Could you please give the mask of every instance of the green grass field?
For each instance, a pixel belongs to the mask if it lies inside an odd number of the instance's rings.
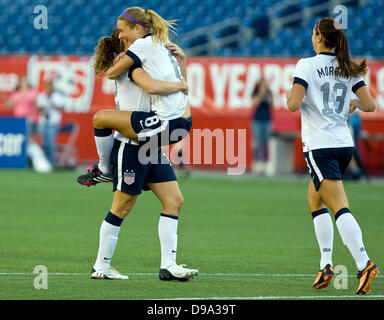
[[[249,176],[234,178],[229,177],[199,176],[180,179],[180,186],[186,200],[179,219],[177,261],[199,269],[200,275],[189,283],[163,282],[158,279],[160,252],[157,228],[161,207],[157,199],[149,192],[142,193],[133,210],[123,223],[112,265],[122,273],[131,276],[128,281],[91,280],[89,274],[97,254],[99,226],[109,209],[112,197],[111,183],[88,188],[79,185],[74,181],[80,172],[57,172],[50,174],[39,174],[29,171],[16,171],[0,170],[0,299],[63,299],[67,300],[90,299],[260,299],[384,299],[384,279],[382,275],[374,280],[371,293],[363,298],[355,295],[357,284],[355,263],[343,243],[335,227],[334,266],[343,265],[348,269],[347,289],[336,289],[333,283],[326,290],[313,290],[312,286],[318,267],[320,254],[314,233],[312,220],[305,201],[307,179],[274,180],[253,178]],[[383,208],[384,182],[345,183],[351,210],[361,226],[368,254],[384,272],[384,221]],[[34,267],[43,264],[48,270],[48,289],[34,289]]]

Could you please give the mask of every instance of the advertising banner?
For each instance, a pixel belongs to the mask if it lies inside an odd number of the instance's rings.
[[[26,152],[26,122],[25,118],[20,118],[0,117],[0,168],[25,168],[27,163]]]
[[[292,113],[286,109],[285,95],[292,85],[292,78],[298,59],[288,58],[247,58],[225,57],[189,57],[188,64],[189,102],[192,108],[193,120],[193,129],[201,130],[209,129],[213,143],[212,148],[215,148],[216,140],[225,145],[228,138],[234,139],[236,147],[239,143],[245,150],[246,167],[251,166],[253,144],[251,126],[253,112],[251,94],[256,84],[262,76],[266,79],[273,96],[272,129],[275,135],[291,139],[294,150],[294,170],[305,168],[301,153],[299,140],[300,126],[300,112]],[[4,56],[0,57],[0,114],[12,116],[12,110],[6,107],[3,96],[15,90],[21,76],[26,75],[31,85],[42,91],[44,79],[54,79],[56,88],[65,95],[63,121],[76,122],[81,128],[75,145],[77,149],[78,162],[86,162],[96,159],[96,149],[91,146],[92,136],[92,115],[102,108],[115,108],[114,97],[114,82],[103,76],[96,78],[93,71],[93,57],[89,56]],[[378,108],[373,114],[362,114],[364,131],[379,133],[383,131],[381,123],[384,119],[384,61],[373,61],[368,61],[369,71],[366,81],[377,102]],[[223,161],[212,160],[213,164],[195,163],[201,167],[226,167],[232,164],[225,156]],[[194,157],[203,159],[207,149],[199,142],[201,148],[191,146],[190,153],[201,152]],[[190,136],[190,145],[201,135]],[[238,154],[241,150],[235,147],[234,154]],[[230,135],[228,129],[233,129],[234,136]],[[216,138],[217,134],[224,139]],[[213,152],[214,160],[217,152]],[[241,140],[244,134],[245,142]],[[373,143],[380,144],[380,140]],[[221,130],[220,135],[216,129]]]

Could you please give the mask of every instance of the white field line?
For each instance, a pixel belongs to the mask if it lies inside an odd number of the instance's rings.
[[[227,276],[250,277],[312,277],[317,275],[315,274],[267,274],[257,273],[253,274],[227,273],[199,273],[199,276],[219,276],[217,277],[223,276],[223,277]],[[77,276],[88,275],[91,273],[78,273],[52,272],[48,272],[48,275],[69,276]],[[36,275],[32,272],[28,273],[29,272],[0,272],[0,275]],[[158,273],[136,273],[122,272],[123,274],[139,276],[151,276],[158,275]],[[349,277],[353,277],[350,274]]]
[[[149,300],[284,300],[291,299],[295,300],[316,299],[325,299],[362,298],[362,296],[356,295],[351,295],[329,296],[323,295],[325,296],[265,296],[243,297],[191,297],[177,298],[155,299],[146,299]],[[218,277],[314,277],[316,274],[294,274],[290,273],[286,274],[274,274],[252,273],[247,274],[235,273],[200,273],[199,276]],[[54,272],[48,272],[48,275],[55,276],[89,276],[91,273],[76,273]],[[32,272],[0,272],[0,276],[32,276],[37,275]],[[125,274],[135,276],[157,276],[158,273],[122,273]],[[367,299],[376,298],[384,298],[384,295],[368,295],[363,297]],[[348,277],[357,277],[354,275],[348,275]],[[376,276],[382,278],[384,277],[384,276]]]
[[[297,274],[291,273],[283,274],[275,273],[277,274],[271,273],[244,273],[246,274],[238,273],[199,273],[199,276],[225,277],[313,277],[317,274]],[[48,275],[56,276],[79,276],[88,275],[91,273],[81,273],[73,272],[75,273],[55,272],[48,272]],[[29,275],[37,275],[32,272],[0,272],[0,276],[24,275],[28,276]],[[135,276],[157,276],[159,273],[149,273],[121,272],[124,274]],[[356,278],[356,275],[348,275],[347,277]],[[383,278],[383,275],[378,275],[377,278]],[[346,277],[340,275],[339,277]]]

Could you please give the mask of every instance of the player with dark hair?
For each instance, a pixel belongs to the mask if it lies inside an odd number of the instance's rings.
[[[151,190],[162,203],[162,209],[158,226],[158,232],[161,250],[161,259],[159,276],[160,280],[171,280],[186,281],[198,275],[198,270],[185,268],[185,265],[176,265],[178,216],[183,203],[183,198],[173,169],[168,159],[159,147],[153,155],[155,162],[144,164],[140,161],[138,141],[129,139],[116,130],[114,137],[114,142],[110,157],[111,161],[114,197],[111,207],[100,227],[100,239],[97,257],[90,276],[95,279],[116,279],[125,280],[129,277],[121,274],[110,265],[117,242],[121,224],[133,207],[142,190]],[[115,80],[115,97],[116,105],[119,110],[146,112],[150,110],[151,102],[150,96],[139,84],[143,84],[159,94],[164,94],[169,91],[178,90],[172,83],[154,80],[140,67],[132,67]],[[122,49],[115,31],[111,37],[105,37],[100,40],[96,49],[96,55],[95,70],[97,74],[103,73],[113,63],[113,59]],[[81,184],[90,186],[97,184],[98,180],[87,180],[86,174]],[[104,131],[100,129],[95,129],[100,136],[104,136]]]
[[[312,40],[313,47],[317,55],[313,57],[299,60],[294,75],[293,87],[287,94],[287,103],[289,110],[294,112],[300,108],[301,112],[303,150],[312,180],[309,184],[307,195],[308,206],[312,213],[314,226],[321,253],[320,270],[313,286],[317,289],[327,288],[334,275],[332,264],[333,236],[333,225],[327,207],[331,210],[335,218],[337,228],[345,245],[346,245],[355,261],[358,271],[359,284],[357,294],[367,294],[371,288],[371,281],[379,272],[378,266],[369,259],[363,242],[361,229],[351,212],[342,181],[342,175],[351,159],[354,145],[348,125],[349,113],[356,108],[366,112],[373,112],[377,106],[362,77],[367,74],[367,65],[365,59],[358,63],[353,61],[350,57],[347,37],[339,24],[333,18],[324,18],[317,22],[313,29]],[[351,100],[352,91],[358,96],[359,100]]]
[[[99,182],[110,181],[110,172],[109,155],[113,145],[113,129],[118,131],[125,137],[138,141],[143,144],[148,142],[159,145],[168,145],[176,143],[188,135],[192,125],[192,118],[185,91],[186,71],[185,56],[178,46],[169,42],[168,38],[169,28],[173,29],[174,22],[165,20],[152,10],[148,10],[138,7],[130,7],[123,11],[117,20],[118,36],[120,40],[131,43],[128,49],[117,57],[117,61],[106,70],[106,75],[111,79],[115,79],[132,68],[140,66],[154,79],[172,82],[180,89],[168,95],[161,95],[156,92],[148,91],[151,95],[151,108],[147,111],[113,110],[108,109],[99,111],[94,115],[93,123],[97,140],[102,141],[98,146],[98,152],[101,156],[98,163],[89,169],[88,180],[95,180]],[[103,130],[104,136],[97,136],[98,130]]]

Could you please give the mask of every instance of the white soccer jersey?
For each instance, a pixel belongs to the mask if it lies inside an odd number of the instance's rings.
[[[363,77],[351,77],[347,78],[334,76],[334,71],[338,64],[334,53],[324,52],[310,58],[300,59],[297,64],[294,75],[294,83],[299,83],[305,87],[306,91],[301,108],[301,132],[304,152],[312,150],[326,148],[349,147],[353,147],[354,145],[348,125],[350,102],[352,92],[356,92],[360,87],[365,85]]]
[[[168,49],[162,44],[153,42],[152,37],[149,35],[136,40],[129,48],[126,54],[130,57],[146,71],[153,79],[171,82],[176,82],[180,81],[182,77],[178,63],[176,59]],[[164,96],[158,95],[151,95],[152,105],[152,110],[158,114],[161,120],[171,120],[179,117],[184,114],[187,103],[187,96],[181,92],[176,93]]]
[[[151,99],[149,94],[142,88],[135,83],[130,77],[130,71],[127,71],[114,80],[115,84],[115,92],[114,90],[115,98],[116,108],[120,110],[127,111],[140,111],[149,112],[151,109]],[[127,138],[123,136],[116,130],[114,137],[119,140],[127,142]],[[135,141],[133,144],[137,144]]]

